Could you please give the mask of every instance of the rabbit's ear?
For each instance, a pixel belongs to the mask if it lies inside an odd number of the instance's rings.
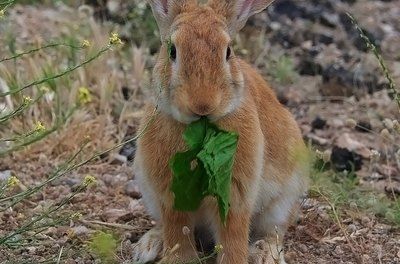
[[[255,14],[260,12],[266,8],[275,1],[273,0],[210,0],[208,5],[212,8],[218,13],[226,17],[229,24],[229,29],[231,34],[234,34],[238,31],[244,27],[249,17]]]
[[[161,38],[164,39],[166,33],[169,29],[175,17],[179,14],[187,10],[197,4],[197,0],[147,0],[151,7],[159,28],[161,34]]]

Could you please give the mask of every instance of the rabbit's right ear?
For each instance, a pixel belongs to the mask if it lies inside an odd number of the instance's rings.
[[[181,13],[187,11],[191,8],[197,5],[197,0],[147,0],[151,7],[159,28],[162,40],[166,37],[166,35],[170,28],[173,22],[175,17]]]

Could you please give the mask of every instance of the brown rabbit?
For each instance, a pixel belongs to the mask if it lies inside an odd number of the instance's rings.
[[[213,235],[214,243],[223,247],[218,256],[217,263],[236,264],[252,263],[285,263],[282,250],[282,241],[287,228],[295,217],[302,196],[307,189],[308,170],[305,146],[299,129],[292,115],[280,104],[272,90],[259,74],[246,63],[234,55],[231,45],[236,33],[243,27],[250,16],[266,8],[273,0],[211,0],[206,4],[198,4],[196,0],[149,0],[161,33],[162,46],[153,74],[153,100],[148,103],[140,131],[145,130],[139,139],[134,168],[143,196],[143,200],[149,212],[158,222],[158,226],[143,236],[135,247],[133,254],[135,262],[144,263],[155,260],[161,255],[161,263],[185,263],[198,259],[194,239],[194,227],[206,226]],[[170,190],[172,174],[168,161],[176,152],[186,150],[182,135],[186,125],[205,116],[224,130],[237,132],[239,136],[238,146],[233,169],[230,206],[226,225],[221,224],[216,199],[207,196],[197,212],[181,212],[173,209],[173,194]],[[173,252],[162,254],[173,248]],[[159,110],[154,114],[155,105]],[[249,251],[249,238],[251,243]]]

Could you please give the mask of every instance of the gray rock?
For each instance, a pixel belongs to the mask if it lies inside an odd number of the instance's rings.
[[[125,194],[135,199],[137,199],[141,198],[141,194],[138,186],[136,182],[137,181],[131,180],[129,181],[128,181],[125,187]]]
[[[1,171],[0,174],[0,181],[4,181],[8,180],[11,176],[11,171],[9,170],[4,170],[6,171]]]

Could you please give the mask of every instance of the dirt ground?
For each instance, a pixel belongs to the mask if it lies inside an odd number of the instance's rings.
[[[330,166],[341,178],[352,173],[336,171],[350,170],[349,164],[355,165],[356,185],[350,192],[357,192],[358,199],[339,203],[318,192],[316,186],[332,183],[316,179],[309,196],[304,202],[300,219],[288,232],[285,244],[285,255],[288,263],[327,264],[340,263],[391,264],[400,263],[400,211],[368,210],[381,204],[371,202],[372,197],[382,197],[394,203],[400,198],[400,135],[387,121],[400,119],[399,110],[387,91],[388,84],[374,56],[364,46],[344,12],[352,12],[374,43],[378,45],[395,81],[400,84],[400,6],[398,1],[334,1],[285,1],[275,4],[267,11],[252,19],[237,42],[236,52],[254,64],[274,87],[280,99],[294,114],[303,132],[305,140],[323,153],[328,153]],[[21,183],[14,192],[23,191],[42,182],[73,153],[78,150],[85,136],[89,135],[91,141],[78,158],[83,160],[100,149],[105,149],[134,135],[140,118],[144,97],[140,76],[148,75],[155,57],[151,50],[137,49],[130,39],[130,24],[118,21],[118,16],[109,10],[105,19],[100,15],[83,20],[78,5],[17,5],[9,9],[9,16],[0,23],[0,32],[14,32],[18,49],[74,33],[86,38],[93,38],[94,42],[107,41],[109,30],[122,32],[127,50],[108,54],[97,66],[90,66],[79,73],[77,79],[84,80],[93,87],[95,99],[88,109],[79,111],[65,126],[45,139],[25,149],[0,158],[0,179],[6,179],[8,174],[18,175]],[[88,242],[95,232],[102,229],[112,233],[118,242],[115,263],[129,263],[132,248],[137,240],[156,223],[146,213],[131,165],[135,149],[134,141],[75,170],[67,173],[21,203],[0,212],[0,237],[5,236],[52,205],[60,203],[77,188],[87,174],[96,177],[96,184],[79,193],[54,216],[62,218],[79,212],[83,216],[56,224],[37,235],[27,234],[30,238],[17,247],[0,247],[0,263],[56,263],[59,255],[61,263],[101,263],[89,249]],[[115,82],[110,98],[111,102],[104,102],[99,79],[103,75]],[[0,58],[7,55],[7,46],[0,48]],[[0,135],[5,136],[9,131],[9,127],[1,127]],[[6,34],[0,34],[0,43],[8,43]],[[373,160],[373,150],[382,154]],[[123,1],[113,1],[124,7]],[[21,238],[25,235],[17,235],[15,239]]]

